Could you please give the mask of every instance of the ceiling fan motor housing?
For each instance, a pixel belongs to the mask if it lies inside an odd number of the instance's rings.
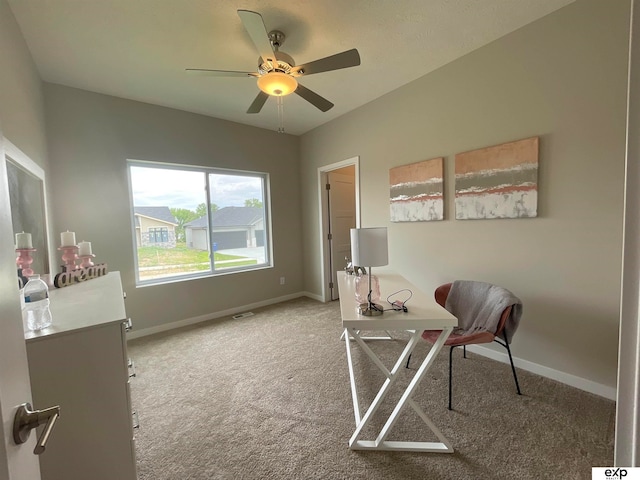
[[[260,74],[265,74],[272,71],[278,71],[284,73],[291,74],[291,70],[295,63],[291,56],[283,52],[278,51],[274,53],[277,61],[275,66],[270,62],[264,62],[261,56],[258,60],[258,70]]]

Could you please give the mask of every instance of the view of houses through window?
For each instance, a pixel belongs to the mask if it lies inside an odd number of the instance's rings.
[[[209,275],[218,272],[238,271],[270,265],[269,258],[267,178],[267,174],[196,167],[169,166],[155,163],[129,161],[129,167],[138,282],[143,283],[155,283],[172,277]]]

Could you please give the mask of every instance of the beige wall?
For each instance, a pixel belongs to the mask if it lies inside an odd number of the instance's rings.
[[[319,295],[321,277],[317,167],[360,155],[362,226],[387,226],[389,230],[390,266],[427,291],[454,279],[475,279],[498,283],[514,291],[524,302],[524,316],[512,348],[517,358],[614,388],[616,377],[620,290],[624,161],[626,72],[628,45],[629,1],[580,0],[389,94],[302,136],[301,148],[304,225],[305,288]],[[539,198],[538,219],[456,221],[454,217],[454,154],[532,136],[540,136]],[[445,220],[440,222],[389,223],[389,168],[445,155]]]
[[[108,263],[110,270],[120,270],[127,295],[127,310],[138,329],[189,319],[302,291],[301,256],[301,214],[299,201],[299,185],[289,180],[299,176],[299,139],[292,136],[171,109],[88,92],[52,84],[44,84],[51,160],[55,167],[50,178],[56,207],[55,222],[58,227],[72,230],[91,243],[97,261]],[[274,255],[275,268],[135,289],[133,242],[126,163],[127,159],[146,160],[267,172],[270,176]],[[286,285],[280,285],[280,276],[286,276]]]
[[[0,0],[0,132],[6,138],[44,171],[48,177],[49,167],[45,122],[43,85],[29,51],[13,14],[5,0]],[[49,259],[55,260],[49,263],[56,266],[58,253],[53,244],[59,236],[53,236],[53,232],[49,228]],[[47,192],[48,217],[53,218],[53,211],[49,187]],[[13,250],[13,241],[8,245],[0,245],[0,248],[7,248]]]
[[[47,150],[44,119],[44,109],[42,83],[18,25],[6,1],[0,0],[0,125],[2,129],[3,135],[46,171],[47,167]]]

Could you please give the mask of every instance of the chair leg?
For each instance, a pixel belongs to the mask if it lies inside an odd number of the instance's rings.
[[[449,358],[449,395],[448,406],[448,410],[452,410],[452,358],[453,350],[456,346],[452,346],[450,347]]]
[[[450,347],[449,358],[449,392],[448,409],[452,411],[452,356],[453,350],[456,346],[452,346]],[[409,368],[409,364],[411,357],[411,353],[408,357],[407,362],[405,368]]]
[[[456,347],[451,345],[449,353],[449,387],[448,394],[449,392],[448,405],[448,410],[452,410],[452,367],[453,349]],[[407,360],[405,368],[409,368],[409,364],[411,357],[411,353]],[[518,393],[520,394],[519,385],[518,387],[517,376],[516,378],[516,384],[518,389]],[[463,345],[463,349],[465,354],[466,359],[466,346]],[[515,368],[514,371],[514,377],[515,375]],[[512,367],[513,369],[513,362]]]
[[[463,358],[467,358],[466,355],[466,345],[463,345]]]
[[[516,385],[518,395],[521,395],[521,391],[519,385],[516,372],[511,353],[511,352],[507,342],[506,344],[508,353],[514,378]]]
[[[515,367],[513,361],[512,356],[507,338],[506,330],[507,329],[503,330],[504,342],[498,341],[497,342],[506,348],[509,357],[513,375],[517,390],[518,395],[521,395],[521,392],[518,381]]]

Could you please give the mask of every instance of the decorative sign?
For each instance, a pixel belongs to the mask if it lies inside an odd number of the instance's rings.
[[[56,275],[54,279],[54,285],[57,289],[92,279],[108,274],[107,265],[105,262],[94,266],[78,268],[74,270],[64,271]]]
[[[92,260],[95,256],[92,252],[91,243],[84,241],[77,245],[76,244],[75,232],[66,231],[61,233],[61,240],[62,246],[57,249],[63,252],[62,259],[65,263],[62,266],[62,272],[56,275],[53,282],[55,287],[60,288],[89,280],[107,274],[107,263],[95,265]],[[75,263],[80,259],[80,264]]]

